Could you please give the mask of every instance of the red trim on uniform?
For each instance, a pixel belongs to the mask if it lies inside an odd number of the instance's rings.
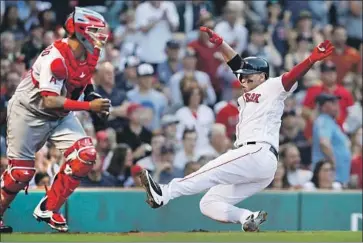
[[[295,66],[288,72],[283,74],[282,79],[282,83],[284,87],[285,91],[290,91],[293,86],[297,80],[301,79],[310,69],[313,66],[314,62],[313,64],[310,60],[310,58],[306,58],[306,59]]]
[[[48,91],[41,91],[40,95],[41,93],[41,96],[59,96],[56,92]]]
[[[230,160],[218,165],[207,170],[203,171],[199,173],[193,174],[190,175],[192,176],[186,177],[184,178],[179,181],[180,182],[181,182],[194,177],[198,175],[200,175],[213,169],[217,168],[221,166],[229,163],[241,158],[245,157],[245,156],[250,154],[254,154],[262,150],[262,146],[260,149],[252,153],[248,153],[236,158]]]
[[[29,167],[34,167],[35,161],[33,160],[22,160],[12,159],[8,159],[8,164],[12,166]]]
[[[66,99],[64,103],[63,108],[66,110],[73,111],[90,110],[90,102],[82,102],[74,100],[68,99]]]
[[[39,82],[34,78],[33,73],[33,69],[30,69],[30,73],[32,81],[35,87],[39,88]]]

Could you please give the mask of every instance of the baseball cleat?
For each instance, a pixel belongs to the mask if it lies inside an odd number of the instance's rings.
[[[259,226],[266,221],[267,217],[267,213],[263,211],[259,211],[256,217],[255,213],[254,213],[247,217],[246,221],[243,225],[242,227],[243,231],[248,232],[258,232],[259,230]]]
[[[146,202],[153,208],[158,208],[162,206],[163,205],[162,196],[162,192],[160,187],[152,178],[147,170],[143,169],[140,176],[141,182],[147,194],[147,200]]]
[[[13,231],[12,227],[10,226],[8,226],[4,225],[2,218],[0,216],[0,233],[12,233]]]
[[[68,226],[65,219],[62,214],[55,212],[50,211],[45,209],[45,204],[47,199],[46,195],[39,203],[35,209],[33,213],[33,215],[36,219],[36,220],[40,222],[42,221],[46,223],[52,228],[59,231],[60,232],[67,232],[68,230]]]

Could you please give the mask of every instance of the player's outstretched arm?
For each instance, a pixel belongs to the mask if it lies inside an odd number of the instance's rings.
[[[243,61],[239,54],[228,44],[223,40],[224,39],[212,30],[206,27],[202,26],[201,28],[200,26],[200,31],[205,32],[209,37],[209,41],[219,48],[219,49],[223,55],[225,61],[230,67],[233,71],[235,71],[241,68],[242,66]]]
[[[300,63],[295,66],[288,72],[282,75],[282,82],[284,87],[286,91],[288,91],[292,88],[296,81],[303,77],[317,61],[320,61],[324,59],[332,54],[334,50],[334,46],[332,45],[330,41],[326,40],[318,45],[319,46],[315,47],[310,56]]]

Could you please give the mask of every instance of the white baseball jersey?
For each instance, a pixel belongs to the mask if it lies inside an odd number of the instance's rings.
[[[259,142],[266,142],[272,145],[278,152],[279,142],[279,134],[281,123],[281,118],[284,108],[284,100],[297,88],[297,83],[295,83],[291,90],[287,92],[284,88],[282,82],[282,76],[270,78],[254,89],[245,93],[238,99],[239,111],[239,121],[236,127],[236,140],[234,145],[237,147],[246,142],[250,142],[254,141]]]
[[[39,92],[46,91],[54,92],[62,96],[66,96],[66,90],[64,86],[64,80],[57,80],[52,74],[50,66],[53,60],[60,58],[64,61],[63,57],[57,48],[52,44],[44,50],[39,56],[35,62],[32,67],[25,76],[17,88],[14,96],[18,99],[20,103],[33,113],[41,116],[59,118],[60,114],[59,111],[53,110],[48,110],[44,109],[42,102],[42,98]],[[65,116],[68,113],[64,113]]]

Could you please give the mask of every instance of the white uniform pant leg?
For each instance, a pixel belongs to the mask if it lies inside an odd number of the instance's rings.
[[[252,214],[251,210],[236,207],[234,205],[244,200],[254,194],[264,189],[271,183],[272,179],[268,178],[257,182],[245,183],[233,185],[218,185],[210,189],[203,197],[200,202],[200,209],[202,213],[206,216],[218,221],[222,222],[239,223],[243,224],[248,216]]]
[[[211,161],[197,171],[182,179],[178,178],[174,179],[167,185],[162,185],[163,201],[164,205],[168,203],[169,200],[185,195],[193,195],[204,191],[217,185],[224,185],[241,184],[257,182],[264,180],[272,180],[273,177],[276,170],[277,163],[276,158],[269,150],[270,145],[264,144],[252,145],[244,146],[238,149],[231,150]]]

